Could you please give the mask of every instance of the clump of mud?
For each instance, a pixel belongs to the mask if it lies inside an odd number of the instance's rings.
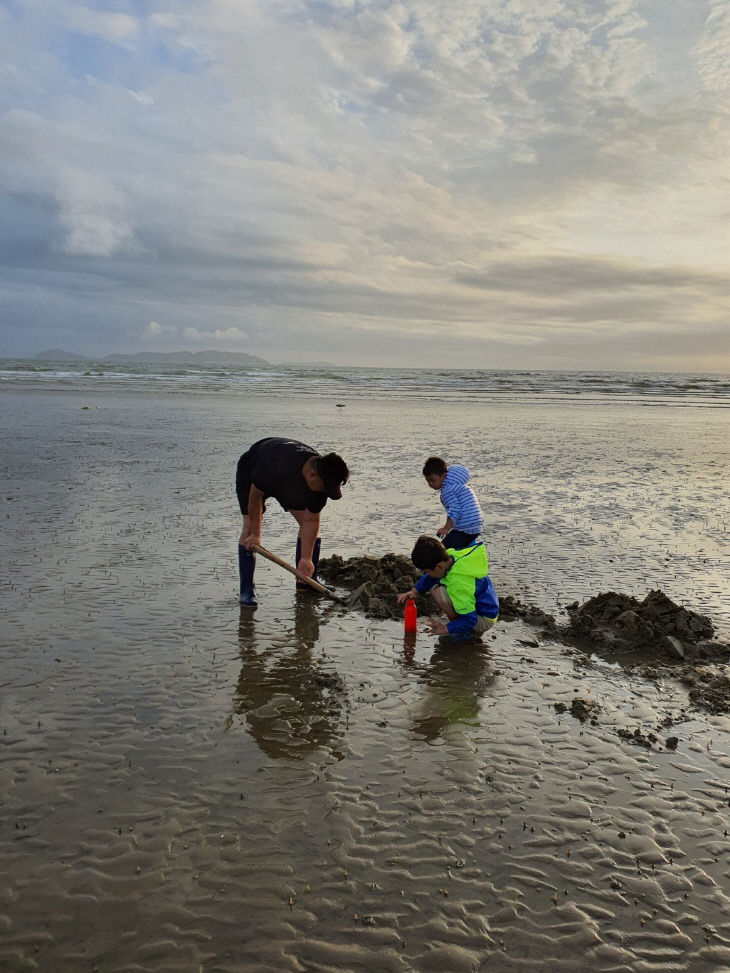
[[[668,665],[701,661],[712,662],[727,662],[730,657],[730,645],[713,641],[714,629],[710,619],[677,605],[660,590],[651,590],[642,602],[631,596],[614,592],[603,593],[591,598],[580,606],[576,603],[568,606],[569,624],[560,630],[561,635],[584,644],[588,642],[601,656],[616,657],[629,655],[639,661],[651,658]]]
[[[681,675],[681,681],[689,687],[689,699],[696,706],[715,714],[730,713],[730,680],[727,675],[702,667],[693,668],[689,667]]]
[[[641,728],[637,727],[633,732],[626,728],[621,728],[617,730],[617,735],[626,741],[635,745],[643,747],[647,749],[652,749],[654,744],[658,743],[658,736],[652,732],[644,733]],[[666,746],[670,749],[676,749],[677,741],[676,736],[668,739]]]
[[[390,553],[380,558],[372,556],[351,557],[345,560],[338,554],[319,560],[318,573],[327,582],[357,593],[355,606],[371,617],[383,619],[389,618],[398,619],[403,616],[403,606],[397,603],[397,595],[411,589],[421,573],[407,556]],[[425,615],[433,613],[433,603],[430,596],[419,596],[415,599],[418,613]]]
[[[563,703],[559,702],[553,704],[556,712],[561,713],[565,712],[569,709],[572,716],[582,722],[590,721],[593,725],[597,725],[598,721],[598,717],[602,708],[600,704],[594,700],[588,700],[584,698],[576,698],[572,700],[570,707]]]
[[[623,668],[657,679],[660,672],[676,675],[688,688],[689,699],[693,706],[717,714],[730,712],[730,678],[718,669],[730,662],[730,645],[714,640],[714,628],[710,619],[678,605],[660,590],[651,590],[642,601],[627,595],[614,592],[602,593],[579,605],[575,603],[566,607],[570,622],[558,630],[558,637],[578,646],[583,652],[596,654],[606,659],[619,662]],[[619,733],[629,742],[649,748],[656,740],[638,730],[633,733]]]
[[[538,607],[533,605],[525,605],[517,598],[511,595],[499,597],[500,611],[500,621],[511,621],[519,618],[536,627],[541,627],[546,635],[557,635],[557,626],[555,618]]]

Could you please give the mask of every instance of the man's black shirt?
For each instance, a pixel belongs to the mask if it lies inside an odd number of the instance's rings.
[[[320,455],[317,451],[303,443],[289,439],[274,437],[268,437],[253,444],[239,459],[236,474],[236,492],[242,513],[246,515],[251,482],[264,493],[265,498],[274,497],[285,510],[308,510],[313,513],[320,513],[327,501],[327,493],[309,490],[301,469],[310,457]]]

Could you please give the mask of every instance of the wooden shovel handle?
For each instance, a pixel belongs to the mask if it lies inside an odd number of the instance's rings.
[[[293,574],[299,580],[307,584],[315,590],[343,604],[345,603],[344,599],[337,595],[326,587],[318,582],[299,571],[298,569],[271,552],[259,545],[252,545],[251,550],[259,554]]]

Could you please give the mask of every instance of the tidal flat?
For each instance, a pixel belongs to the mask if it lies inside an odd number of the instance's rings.
[[[521,616],[499,622],[479,645],[451,646],[422,633],[406,638],[398,618],[377,618],[295,590],[292,576],[260,558],[257,570],[258,610],[241,609],[237,603],[236,546],[241,524],[233,487],[236,460],[249,443],[265,435],[285,435],[343,454],[353,474],[341,500],[324,508],[323,557],[408,554],[417,535],[440,526],[443,510],[420,474],[424,459],[433,453],[468,466],[485,514],[490,573],[498,593],[568,622],[568,606],[612,590],[642,600],[652,589],[714,622],[716,639],[730,642],[730,499],[726,487],[730,453],[730,410],[627,404],[445,402],[317,395],[100,392],[79,389],[2,391],[3,505],[0,700],[0,968],[12,971],[206,971],[570,971],[706,971],[730,968],[730,716],[692,703],[689,685],[664,668],[626,667],[582,645],[580,653]],[[262,543],[286,560],[294,560],[295,522],[271,502]],[[703,668],[712,679],[727,676],[727,666],[713,659]]]

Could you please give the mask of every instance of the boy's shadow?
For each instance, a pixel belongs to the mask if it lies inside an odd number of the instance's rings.
[[[239,623],[239,648],[242,665],[233,701],[234,712],[244,717],[248,732],[265,754],[273,758],[299,759],[321,747],[328,748],[338,760],[344,755],[336,748],[345,728],[348,706],[346,685],[338,674],[321,670],[313,657],[313,651],[319,639],[319,606],[317,600],[304,591],[296,597],[293,638],[287,644],[257,635],[254,614],[242,608]]]
[[[428,663],[419,667],[419,677],[423,690],[412,717],[412,732],[429,742],[437,741],[448,727],[456,725],[477,725],[482,698],[487,695],[496,678],[488,649],[479,641],[462,644],[446,638],[439,641]]]

